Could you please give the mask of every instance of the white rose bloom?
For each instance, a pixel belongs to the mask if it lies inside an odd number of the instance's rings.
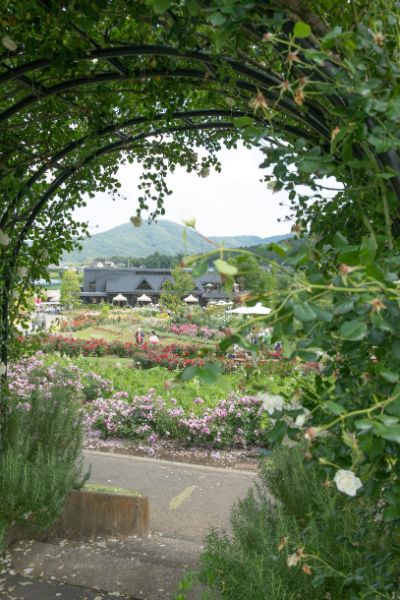
[[[7,35],[6,35],[2,38],[2,42],[3,46],[9,50],[14,51],[17,49],[17,45],[14,40]]]
[[[295,420],[295,426],[298,427],[303,427],[306,421],[307,415],[303,413],[303,414],[298,415]]]
[[[5,246],[9,245],[10,241],[10,238],[7,233],[0,229],[0,245]]]
[[[262,405],[263,409],[271,415],[276,411],[282,410],[284,403],[284,398],[279,395],[272,395],[268,393],[265,393],[258,396],[262,401]]]
[[[2,362],[0,362],[0,376],[1,376],[5,374],[7,369],[5,364]]]
[[[275,180],[269,180],[267,183],[267,189],[272,190],[274,192],[276,191],[277,181]]]
[[[336,485],[338,490],[350,496],[354,497],[359,489],[362,487],[362,482],[352,471],[348,470],[339,469],[335,474],[334,481]]]

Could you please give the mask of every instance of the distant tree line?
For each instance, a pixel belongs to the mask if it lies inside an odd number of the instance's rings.
[[[107,257],[107,261],[111,261],[118,265],[125,267],[135,267],[158,268],[164,268],[169,269],[179,264],[183,257],[183,254],[174,255],[174,256],[162,254],[158,252],[146,257],[135,257],[117,256]],[[104,256],[94,258],[93,262],[104,262],[105,258]]]

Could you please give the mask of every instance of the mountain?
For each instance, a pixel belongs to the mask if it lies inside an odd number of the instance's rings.
[[[212,246],[193,230],[168,220],[161,220],[156,223],[149,224],[145,222],[138,229],[130,223],[124,224],[107,231],[96,234],[82,241],[82,251],[77,250],[64,255],[63,261],[74,263],[87,263],[96,258],[109,258],[113,256],[134,257],[146,257],[157,252],[161,254],[170,255],[182,254],[187,255],[201,253],[210,250]],[[216,243],[222,244],[226,247],[242,247],[269,243],[287,238],[290,234],[264,238],[257,236],[246,235],[233,237],[226,236],[209,238]]]

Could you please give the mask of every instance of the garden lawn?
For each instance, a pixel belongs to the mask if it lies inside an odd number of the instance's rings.
[[[104,339],[108,341],[118,340],[124,343],[129,342],[134,343],[134,338],[135,332],[140,325],[145,334],[147,340],[152,330],[146,328],[146,323],[139,322],[136,326],[121,326],[119,323],[90,326],[86,328],[71,332],[65,331],[62,335],[71,335],[76,338],[84,340],[88,340],[92,338],[99,339]],[[215,346],[215,342],[208,340],[192,338],[180,335],[176,335],[161,330],[156,327],[154,329],[160,339],[160,343],[164,345],[177,344],[184,346],[192,346],[196,343],[199,347],[210,346]]]
[[[221,375],[216,384],[207,384],[196,378],[189,381],[176,383],[174,379],[175,374],[166,368],[159,366],[144,370],[136,368],[134,361],[130,359],[106,356],[102,357],[89,357],[77,356],[72,359],[54,354],[48,354],[43,357],[45,364],[50,366],[57,363],[63,366],[75,365],[87,373],[95,373],[112,382],[115,392],[121,391],[133,396],[146,395],[151,389],[155,390],[154,394],[161,397],[168,403],[174,398],[178,405],[185,409],[199,413],[204,406],[214,407],[220,400],[239,390],[239,384],[242,378],[241,373],[234,373]],[[203,403],[193,402],[199,398],[203,399]]]

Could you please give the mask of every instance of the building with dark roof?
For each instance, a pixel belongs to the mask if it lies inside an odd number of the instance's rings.
[[[127,303],[132,306],[137,305],[137,298],[143,294],[150,297],[153,303],[158,303],[162,291],[162,286],[166,280],[173,280],[170,269],[136,268],[85,268],[83,290],[79,293],[82,300],[87,303],[96,303],[103,302],[112,303],[114,297],[121,294],[127,298]],[[211,300],[227,299],[229,295],[224,291],[220,275],[214,271],[208,271],[194,280],[195,286],[190,293],[198,299],[200,304],[204,305]]]

